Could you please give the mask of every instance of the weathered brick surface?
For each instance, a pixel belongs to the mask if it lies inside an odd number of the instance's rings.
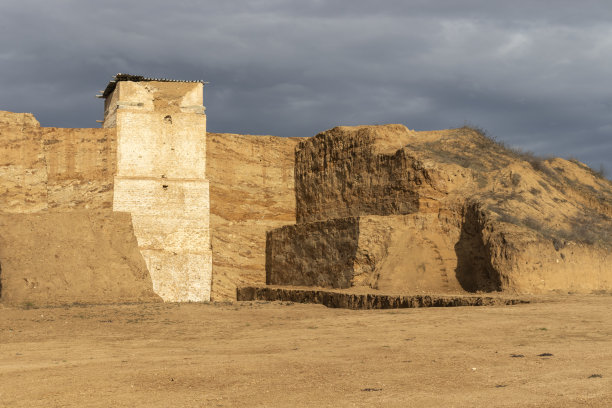
[[[136,82],[118,82],[115,91],[119,97],[115,99],[116,107],[112,120],[116,121],[117,137],[117,169],[114,185],[113,210],[132,213],[134,229],[142,253],[151,275],[155,291],[166,301],[210,301],[212,266],[212,255],[210,239],[210,212],[209,183],[206,177],[206,118],[202,101],[202,83]]]

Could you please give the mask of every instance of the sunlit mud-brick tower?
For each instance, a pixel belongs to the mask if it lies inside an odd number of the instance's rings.
[[[151,276],[155,292],[166,301],[210,301],[212,262],[209,225],[210,217],[209,182],[206,178],[206,117],[203,102],[203,82],[189,82],[147,78],[131,75],[117,74],[100,96],[106,99],[103,127],[117,127],[117,167],[114,183],[113,210],[131,213],[138,244]]]

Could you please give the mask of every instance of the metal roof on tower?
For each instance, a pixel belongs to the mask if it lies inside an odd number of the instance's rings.
[[[116,86],[117,82],[124,81],[141,82],[146,81],[169,82],[196,83],[200,83],[204,84],[209,83],[202,80],[194,80],[190,81],[186,80],[179,80],[164,78],[151,78],[138,75],[135,75],[119,73],[114,75],[112,80],[108,84],[104,90],[101,94],[95,95],[99,98],[107,98],[114,90]]]

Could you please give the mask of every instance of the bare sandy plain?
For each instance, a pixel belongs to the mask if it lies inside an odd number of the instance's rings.
[[[339,407],[364,406],[389,407],[612,407],[612,294],[595,295],[556,295],[531,299],[533,303],[510,306],[367,310],[330,309],[323,306],[278,302],[196,303],[157,303],[36,308],[29,304],[17,308],[0,304],[0,407]]]

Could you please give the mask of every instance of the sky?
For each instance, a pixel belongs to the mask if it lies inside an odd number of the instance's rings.
[[[116,73],[210,82],[204,90],[208,131],[307,137],[338,125],[401,123],[413,130],[429,130],[459,127],[468,124],[480,127],[506,144],[542,155],[579,159],[597,170],[603,167],[612,177],[612,3],[608,0],[505,1],[455,0],[224,0],[143,0],[0,0],[0,110],[33,113],[43,126],[70,127],[97,127],[103,113],[103,100],[94,97]]]

